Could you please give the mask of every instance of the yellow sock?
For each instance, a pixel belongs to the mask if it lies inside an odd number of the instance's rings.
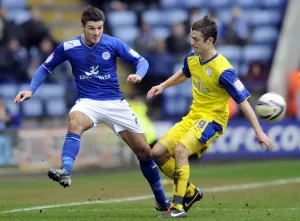
[[[168,161],[163,165],[160,168],[166,176],[173,180],[173,176],[175,168],[175,159],[171,157],[170,157]],[[189,197],[193,196],[195,193],[195,189],[196,187],[191,183],[190,182],[186,190],[185,195]]]
[[[183,209],[183,205],[181,204],[177,204],[173,203],[172,202],[171,207],[175,207],[177,210],[182,211]]]
[[[173,190],[173,195],[179,197],[184,197],[185,194],[187,189],[187,185],[190,173],[190,166],[188,165],[183,165],[185,166],[180,166],[175,168],[174,175],[173,174],[174,179]],[[174,203],[176,203],[175,201]]]
[[[185,196],[190,197],[194,196],[195,192],[195,188],[197,188],[191,183],[189,183],[186,191]]]
[[[175,162],[174,158],[170,157],[168,161],[160,167],[160,168],[165,175],[169,177],[169,178],[173,180],[173,176],[175,167]]]

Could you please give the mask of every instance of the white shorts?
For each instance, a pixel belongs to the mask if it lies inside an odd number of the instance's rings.
[[[130,107],[129,103],[125,99],[119,100],[113,100],[103,101],[93,100],[85,98],[77,99],[76,103],[70,111],[70,113],[74,111],[78,111],[82,112],[88,116],[93,122],[95,128],[98,124],[103,123],[109,127],[117,134],[122,131],[127,130],[136,133],[144,133],[136,117]]]

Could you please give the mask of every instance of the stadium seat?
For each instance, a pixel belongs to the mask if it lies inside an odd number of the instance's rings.
[[[272,48],[268,46],[258,45],[249,45],[245,46],[242,52],[242,57],[244,61],[244,62],[248,63],[254,60],[258,60],[263,62],[267,62],[271,61],[272,55]]]
[[[207,7],[207,0],[185,0],[184,3],[184,7],[189,8],[196,7],[200,8],[200,9],[202,13],[202,8],[205,7]]]
[[[253,26],[266,25],[279,25],[282,19],[282,14],[280,10],[260,10],[254,9],[256,10],[245,10],[244,13],[244,17],[248,23],[249,24]]]
[[[19,25],[29,20],[30,19],[30,15],[29,11],[21,8],[12,8],[14,9],[10,9],[7,14],[6,17],[8,20],[12,20],[17,24]]]
[[[261,2],[261,6],[268,8],[274,8],[272,7],[280,8],[284,6],[287,2],[287,0],[262,0]]]
[[[213,9],[224,8],[228,8],[233,6],[232,2],[233,3],[231,0],[209,0],[208,2],[207,0],[207,4],[209,8]]]
[[[22,114],[25,117],[42,117],[43,115],[43,105],[41,99],[32,97],[34,98],[32,98],[21,104]]]
[[[8,9],[15,8],[26,8],[27,6],[26,0],[1,0],[0,3],[1,1],[1,5],[2,5],[6,8],[10,8]]]
[[[178,90],[178,95],[180,94],[181,96],[185,96],[187,98],[192,97],[192,86],[191,79],[188,79],[188,80],[178,85],[179,86],[177,92]]]
[[[221,45],[217,47],[218,52],[219,52],[223,55],[231,62],[240,62],[241,57],[242,53],[242,48],[240,46],[232,45]]]
[[[3,98],[13,99],[18,93],[18,86],[15,84],[0,84],[0,96],[5,97]]]
[[[29,83],[27,84],[20,84],[19,87],[19,91],[28,90],[30,85]]]
[[[234,68],[237,75],[240,76],[241,72],[240,74],[240,66],[238,62],[230,62],[233,67]]]
[[[165,97],[164,102],[164,110],[165,114],[173,116],[176,115],[174,116],[182,115],[182,113],[184,113],[188,111],[190,105],[188,102],[188,100],[181,96],[171,97],[167,97],[163,96]]]
[[[66,94],[66,87],[62,84],[43,84],[37,91],[35,94],[36,97],[40,97],[44,99],[53,98],[65,98]]]
[[[177,72],[178,70],[182,69],[183,65],[183,62],[181,62],[176,64],[175,64],[173,69],[173,73]]]
[[[217,10],[217,15],[220,20],[221,23],[225,24],[229,24],[231,22],[232,18],[231,9],[228,8],[227,10],[226,8],[224,9]]]
[[[235,0],[236,5],[242,8],[258,8],[260,4],[261,0]]]
[[[169,26],[180,23],[183,23],[188,20],[188,15],[187,11],[179,9],[174,9],[176,10],[168,10],[162,11],[163,17],[162,23]]]
[[[45,111],[47,116],[52,117],[60,117],[64,116],[67,112],[66,102],[65,99],[59,98],[61,99],[56,99],[52,98],[54,99],[49,99],[45,101]]]
[[[135,39],[139,34],[140,32],[139,28],[138,28],[134,26],[125,26],[121,27],[117,27],[112,30],[114,36],[120,39],[130,46],[132,46],[133,43]]]
[[[177,96],[177,89],[175,85],[174,87],[170,87],[164,90],[164,96],[169,97]]]
[[[142,13],[142,21],[149,24],[153,26],[157,25],[161,25],[162,17],[161,12],[157,10],[149,10]]]
[[[179,0],[160,0],[160,6],[163,8],[179,8],[181,6],[181,2],[183,1]]]
[[[122,26],[132,26],[137,25],[137,15],[132,11],[125,11],[121,12],[113,11],[114,12],[109,12],[108,17],[108,21],[112,28],[118,28]]]
[[[152,28],[152,34],[155,38],[160,39],[165,39],[170,36],[171,32],[170,28],[162,27],[156,27]]]
[[[257,44],[272,44],[277,41],[277,39],[279,35],[279,31],[276,27],[272,26],[268,26],[266,27],[258,27],[256,28],[252,31],[251,42]]]
[[[9,114],[11,117],[15,117],[20,115],[21,111],[20,113],[21,108],[20,110],[20,105],[16,105],[13,100],[14,99],[4,99],[5,103],[6,106],[9,112]]]
[[[239,74],[240,72],[239,76],[246,76],[248,72],[249,68],[249,64],[247,63],[242,63],[244,64],[240,65],[240,67]]]

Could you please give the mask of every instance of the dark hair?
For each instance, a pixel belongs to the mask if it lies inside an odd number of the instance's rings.
[[[81,17],[81,21],[84,27],[88,21],[101,21],[105,22],[105,17],[103,11],[95,7],[88,6],[84,11],[83,10]]]
[[[192,30],[198,31],[202,33],[205,41],[207,41],[208,38],[211,37],[214,39],[213,43],[215,43],[217,39],[218,29],[216,22],[211,19],[207,16],[206,16],[200,20],[196,21],[192,26]]]

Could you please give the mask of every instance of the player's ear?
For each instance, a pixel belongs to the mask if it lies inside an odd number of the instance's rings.
[[[208,40],[212,45],[214,42],[214,38],[213,37],[209,37]]]

